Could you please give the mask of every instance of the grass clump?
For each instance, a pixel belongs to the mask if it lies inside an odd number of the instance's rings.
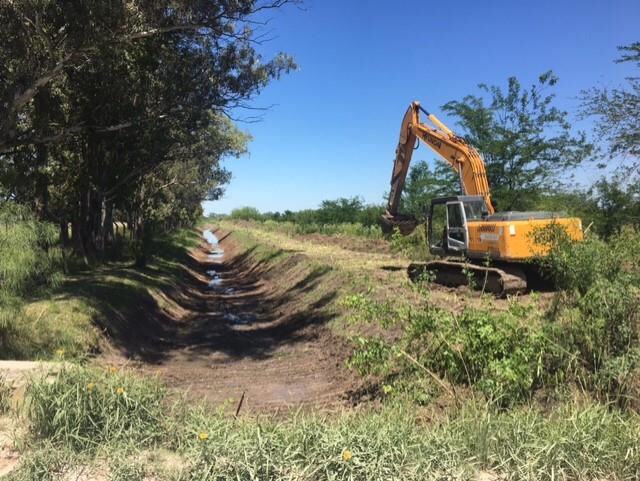
[[[22,458],[20,468],[14,471],[8,476],[7,481],[52,481],[61,479],[65,471],[73,460],[73,455],[69,450],[64,447],[54,445],[50,442],[46,440],[33,447],[35,448]]]
[[[91,450],[107,444],[116,442],[141,446],[150,446],[157,442],[164,433],[162,427],[165,417],[164,405],[165,389],[154,381],[104,369],[73,367],[63,368],[52,383],[45,380],[32,383],[28,389],[30,426],[32,434],[39,439],[46,439],[56,444],[67,446],[77,451]]]

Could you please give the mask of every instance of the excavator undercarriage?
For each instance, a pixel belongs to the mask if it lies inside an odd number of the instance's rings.
[[[407,267],[408,276],[414,283],[425,280],[447,286],[454,287],[466,285],[495,295],[499,297],[521,293],[527,290],[527,279],[525,270],[517,266],[507,266],[497,267],[480,265],[459,259],[442,259],[421,263],[412,263]]]

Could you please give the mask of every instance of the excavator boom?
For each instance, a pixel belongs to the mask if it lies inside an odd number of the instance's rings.
[[[399,141],[397,146],[391,181],[391,186],[385,219],[392,226],[408,221],[399,215],[399,205],[416,142],[423,142],[450,165],[459,175],[462,195],[478,195],[484,198],[488,214],[494,213],[484,162],[476,150],[455,134],[434,115],[429,113],[421,107],[420,102],[414,101],[410,105],[405,114],[402,122]],[[420,112],[424,113],[433,126],[425,124],[420,121]]]

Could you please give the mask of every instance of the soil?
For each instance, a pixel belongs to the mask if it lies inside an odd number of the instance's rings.
[[[300,278],[291,273],[304,261],[302,254],[294,254],[281,263],[259,261],[239,245],[229,233],[212,230],[220,241],[219,248],[225,252],[223,256],[211,257],[212,246],[203,239],[199,246],[190,252],[183,278],[176,281],[175,292],[159,293],[159,304],[164,306],[161,312],[155,312],[148,305],[143,318],[119,330],[114,349],[96,358],[98,364],[125,365],[145,374],[158,375],[174,393],[186,393],[188,399],[195,401],[203,400],[218,404],[225,403],[234,413],[240,403],[242,411],[272,411],[299,407],[334,408],[349,404],[350,394],[360,383],[343,365],[350,351],[345,341],[331,332],[327,324],[331,319],[330,309],[323,309],[334,297],[330,290],[318,298],[303,294],[320,287],[322,273],[312,272]],[[209,285],[212,279],[212,270],[222,279],[214,286]]]

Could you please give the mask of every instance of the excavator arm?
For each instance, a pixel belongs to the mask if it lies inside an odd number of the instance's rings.
[[[389,227],[398,226],[402,232],[410,232],[415,227],[415,223],[399,215],[398,211],[402,192],[404,187],[411,160],[417,141],[422,141],[450,165],[459,175],[463,195],[478,195],[483,197],[489,214],[494,213],[484,162],[477,151],[449,129],[434,115],[429,113],[421,107],[419,102],[414,101],[409,107],[403,119],[392,173],[390,194],[384,219]],[[425,114],[433,126],[423,124],[420,120],[420,111]]]

